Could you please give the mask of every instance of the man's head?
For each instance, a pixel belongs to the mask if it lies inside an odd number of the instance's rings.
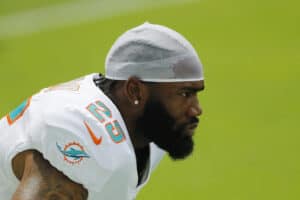
[[[156,144],[163,149],[166,150],[173,159],[179,159],[184,158],[192,152],[193,148],[193,142],[192,137],[199,122],[198,118],[202,112],[197,97],[197,92],[204,89],[204,81],[198,81],[196,82],[174,83],[146,83],[147,90],[149,96],[143,106],[143,110],[137,120],[136,130],[138,134],[143,134],[143,136]]]
[[[175,31],[163,26],[146,23],[130,30],[121,35],[110,50],[106,59],[106,78],[113,80],[119,80],[114,92],[115,101],[121,112],[128,128],[131,139],[135,148],[139,148],[150,142],[153,142],[163,149],[167,151],[172,158],[177,159],[184,158],[192,152],[193,148],[193,142],[192,138],[194,130],[198,124],[198,117],[202,112],[197,97],[197,92],[204,89],[203,71],[201,62],[196,52],[192,46],[185,38]]]

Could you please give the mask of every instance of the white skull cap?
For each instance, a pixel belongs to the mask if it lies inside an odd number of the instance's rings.
[[[147,22],[143,24],[127,31],[118,38],[109,51],[105,62],[106,78],[116,80],[126,80],[130,77],[135,76],[143,81],[154,82],[182,82],[203,80],[203,68],[200,60],[195,50],[189,42],[182,35],[171,29],[161,25],[151,24]]]

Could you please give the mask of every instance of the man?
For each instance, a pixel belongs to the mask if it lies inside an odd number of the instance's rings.
[[[197,92],[203,90],[204,86],[202,65],[195,50],[185,38],[176,32],[163,26],[146,23],[126,32],[118,38],[107,55],[105,66],[106,70],[105,76],[97,74],[91,74],[75,80],[44,89],[26,100],[19,106],[0,121],[0,199],[27,200],[55,199],[60,200],[70,199],[81,200],[131,200],[135,198],[137,193],[147,182],[151,173],[166,152],[174,159],[182,159],[190,155],[193,149],[193,133],[198,124],[198,117],[202,111],[197,100]]]

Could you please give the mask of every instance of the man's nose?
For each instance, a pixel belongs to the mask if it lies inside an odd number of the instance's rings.
[[[195,103],[192,104],[189,109],[188,114],[190,117],[197,117],[201,115],[203,111],[197,99],[195,102]]]

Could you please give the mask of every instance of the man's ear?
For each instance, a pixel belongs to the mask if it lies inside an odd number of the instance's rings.
[[[130,77],[125,83],[124,91],[129,101],[132,105],[144,105],[148,98],[149,94],[149,92],[145,84],[144,84],[136,77]]]

